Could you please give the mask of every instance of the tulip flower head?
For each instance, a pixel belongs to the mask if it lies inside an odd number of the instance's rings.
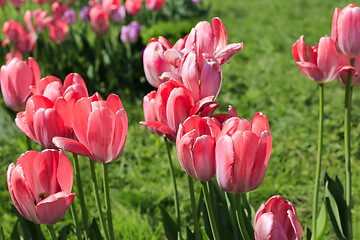
[[[216,147],[215,151],[216,157],[216,169],[217,181],[221,189],[227,192],[236,193],[243,193],[251,191],[259,187],[263,180],[264,179],[272,149],[272,139],[270,133],[268,120],[264,114],[260,113],[256,113],[251,121],[252,122],[237,117],[233,117],[224,122],[216,143]]]
[[[123,42],[133,42],[139,37],[141,30],[141,25],[135,21],[133,21],[128,25],[126,25],[122,26],[121,30],[121,34],[120,37]]]
[[[331,81],[335,79],[337,75],[342,71],[350,71],[350,73],[355,74],[355,69],[349,66],[342,66],[340,61],[340,57],[337,52],[335,43],[333,39],[329,37],[321,37],[318,46],[309,46],[307,50],[306,45],[303,40],[303,36],[301,36],[292,47],[292,53],[295,60],[300,70],[305,76],[314,81],[318,83],[326,83]]]
[[[360,39],[360,7],[358,7],[354,4],[350,4],[341,10],[338,8],[335,9],[332,22],[331,36],[334,40],[336,44],[338,50],[341,55],[349,59],[354,58],[360,55],[360,45],[357,40]]]
[[[57,21],[53,21],[47,25],[50,34],[49,38],[55,43],[58,44],[64,41],[66,38],[68,31],[68,27],[69,29],[67,22],[63,20],[55,20]]]
[[[4,7],[6,5],[7,1],[8,0],[0,0],[0,7]]]
[[[1,89],[2,93],[5,103],[8,107],[14,111],[20,111],[25,109],[26,102],[28,98],[32,95],[31,87],[37,84],[40,80],[40,70],[38,65],[36,61],[31,57],[26,61],[22,61],[17,58],[13,58],[8,61],[7,64],[1,67]]]
[[[56,223],[62,218],[73,201],[76,193],[71,193],[73,181],[73,170],[70,162],[64,151],[46,150],[42,152],[29,151],[20,156],[17,160],[17,164],[11,163],[7,171],[7,180],[9,192],[12,200],[16,208],[23,217],[37,224],[52,225]]]
[[[208,117],[201,118],[200,116],[195,115],[186,119],[183,124],[180,125],[176,140],[176,144],[177,154],[180,164],[184,170],[186,172],[193,178],[203,181],[208,181],[215,175],[215,144],[217,136],[221,132],[220,124],[216,119],[212,119]]]
[[[79,18],[83,21],[85,22],[90,21],[89,14],[91,7],[92,6],[86,6],[82,7],[79,13]]]
[[[122,5],[120,5],[116,11],[112,13],[110,17],[112,21],[116,22],[120,22],[124,20],[126,16],[126,10],[124,6]]]
[[[74,9],[70,9],[66,10],[62,18],[68,25],[72,25],[76,23],[76,13]]]
[[[93,31],[98,35],[103,35],[107,33],[109,28],[109,15],[100,5],[96,5],[92,7],[89,12],[89,17]]]
[[[303,234],[303,230],[298,220],[296,210],[292,203],[278,195],[272,197],[264,204],[262,204],[255,214],[254,226],[255,234],[255,240],[273,240],[277,239],[296,240],[300,240]]]
[[[142,0],[126,0],[125,5],[125,7],[127,11],[130,15],[136,15],[140,12],[142,4]]]
[[[106,163],[114,161],[119,158],[123,151],[127,135],[128,127],[128,121],[127,116],[120,99],[117,95],[113,94],[110,95],[105,102],[97,92],[91,97],[87,98],[83,98],[77,101],[73,109],[72,125],[78,141],[72,139],[60,137],[56,137],[52,140],[56,146],[70,152],[88,157],[92,160],[96,162]]]
[[[166,0],[146,0],[146,8],[150,10],[155,11],[155,10],[157,11],[161,10],[166,2]]]

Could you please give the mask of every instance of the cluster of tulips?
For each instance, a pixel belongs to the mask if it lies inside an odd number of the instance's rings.
[[[77,20],[77,14],[75,10],[69,6],[77,0],[69,0],[65,3],[54,1],[51,5],[51,15],[49,15],[49,11],[39,8],[35,10],[27,10],[24,15],[24,21],[26,28],[20,23],[12,19],[4,23],[2,29],[5,37],[2,43],[2,48],[9,44],[12,48],[5,58],[8,60],[13,57],[23,58],[23,55],[33,52],[39,35],[47,28],[49,33],[49,39],[57,44],[62,43],[67,37],[69,30],[69,26],[75,24]],[[142,0],[126,0],[125,5],[121,5],[121,0],[90,0],[88,6],[83,7],[79,13],[79,18],[85,22],[90,22],[93,30],[97,35],[105,35],[109,30],[110,19],[114,22],[121,22],[125,20],[126,12],[132,15],[138,15],[142,6]],[[135,21],[121,27],[121,40],[124,42],[132,42],[137,39],[141,31],[141,25]],[[146,0],[146,9],[153,11],[157,11],[161,10],[166,2],[166,0]],[[24,4],[24,0],[12,0],[11,2],[17,10]],[[44,4],[50,1],[38,0],[33,0],[37,4]],[[4,7],[6,1],[0,6]]]
[[[249,192],[259,187],[265,176],[272,148],[272,141],[268,121],[265,115],[260,112],[256,113],[250,122],[239,117],[235,109],[230,105],[228,113],[213,113],[220,103],[214,102],[220,91],[222,80],[222,64],[229,61],[232,56],[243,48],[243,43],[228,44],[227,33],[225,27],[219,18],[212,18],[212,24],[206,21],[200,22],[184,38],[180,39],[172,46],[164,37],[154,38],[148,44],[145,50],[143,59],[145,74],[149,83],[158,89],[146,95],[143,100],[143,105],[145,121],[139,123],[147,126],[151,132],[176,143],[177,154],[181,167],[189,176],[189,186],[191,198],[194,198],[192,178],[196,179],[201,181],[211,227],[213,240],[223,239],[219,231],[219,220],[215,217],[211,189],[209,182],[216,175],[217,182],[220,188],[226,192],[233,207],[229,207],[237,217],[234,223],[234,229],[239,229],[242,235],[233,235],[234,239],[301,239],[303,231],[297,217],[296,211],[292,203],[279,196],[274,196],[257,211],[254,222],[254,230],[247,228],[249,219],[245,218],[240,202],[241,194]],[[201,232],[196,214],[193,213],[194,223],[194,239],[201,240]],[[193,212],[199,207],[192,199],[192,206]],[[178,206],[175,206],[177,215],[179,215]],[[178,219],[177,227],[180,232],[180,224]],[[176,199],[176,185],[173,179]]]
[[[1,88],[5,103],[14,111],[18,112],[15,121],[17,126],[31,139],[42,145],[46,150],[41,152],[29,151],[20,156],[16,164],[10,164],[7,173],[8,188],[13,202],[19,213],[27,219],[35,223],[48,225],[52,236],[55,240],[55,234],[51,226],[61,219],[73,201],[76,193],[71,193],[73,182],[73,171],[71,163],[67,156],[61,149],[91,158],[92,178],[101,221],[106,235],[114,235],[112,225],[107,173],[107,163],[117,160],[123,151],[127,135],[128,125],[127,115],[120,99],[117,95],[112,94],[104,101],[97,92],[90,98],[84,81],[80,75],[72,73],[67,76],[64,83],[54,76],[40,77],[40,70],[36,61],[31,57],[25,62],[17,58],[12,58],[1,69]],[[96,162],[104,163],[104,179],[106,186],[108,216],[109,232],[105,229],[104,220],[102,216],[94,164]],[[87,212],[82,188],[78,161],[75,156],[77,185],[80,197],[84,229],[88,232],[87,217]],[[82,234],[77,220],[75,224],[79,240]]]
[[[318,153],[314,191],[313,210],[312,239],[320,239],[324,232],[324,228],[318,230],[318,197],[322,156],[324,105],[324,84],[333,81],[336,77],[339,82],[345,85],[344,130],[344,135],[345,163],[344,167],[346,176],[345,183],[345,192],[340,181],[341,180],[333,181],[326,173],[325,178],[325,195],[324,204],[329,215],[335,231],[339,239],[353,239],[351,210],[352,206],[351,193],[351,115],[352,87],[360,85],[360,44],[359,40],[360,36],[360,8],[354,4],[350,4],[342,9],[336,8],[333,16],[331,30],[331,37],[327,36],[320,38],[318,45],[306,47],[302,35],[292,47],[292,53],[298,67],[305,76],[319,84],[319,120]]]

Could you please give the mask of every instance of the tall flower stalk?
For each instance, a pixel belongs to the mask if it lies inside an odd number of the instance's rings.
[[[317,215],[318,205],[318,201],[319,185],[320,181],[321,163],[322,157],[323,135],[323,124],[324,102],[324,84],[319,84],[319,116],[318,147],[317,161],[316,170],[316,174],[314,186],[313,208],[313,212],[312,227],[313,232],[312,235],[314,236],[313,239],[316,239],[317,233],[317,219],[318,213]]]
[[[108,164],[103,164],[103,179],[105,198],[106,208],[107,216],[107,220],[110,237],[111,240],[115,240],[114,231],[112,217],[111,209],[109,184],[108,177]]]

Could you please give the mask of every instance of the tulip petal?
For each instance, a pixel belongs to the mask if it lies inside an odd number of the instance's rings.
[[[124,109],[120,109],[116,114],[115,117],[115,128],[113,134],[114,134],[112,146],[112,155],[113,160],[115,160],[119,158],[123,151],[127,136],[128,128],[128,120],[127,115]]]
[[[243,43],[232,43],[234,44],[229,44],[225,46],[217,51],[216,51],[214,55],[217,61],[221,64],[225,63],[226,61],[228,64],[229,59],[235,54],[243,49],[244,46]]]
[[[73,112],[72,125],[77,138],[85,147],[88,147],[87,134],[88,122],[88,118],[91,111],[91,98],[83,98],[79,100],[78,100],[76,104],[74,105]]]
[[[251,131],[257,135],[259,137],[260,137],[262,132],[264,131],[268,131],[270,132],[268,120],[266,116],[261,112],[257,112],[253,117],[251,121]]]
[[[61,191],[67,194],[70,194],[72,189],[73,183],[73,169],[70,161],[66,154],[61,150],[60,149],[58,166],[56,174],[57,178],[57,181],[61,189]]]
[[[65,214],[68,208],[71,204],[72,203],[75,196],[75,193],[68,194],[64,192],[58,192],[58,193],[51,195],[50,196],[46,198],[37,205],[35,209],[36,210],[36,214],[41,222],[43,224],[48,225],[52,225],[58,222]]]
[[[92,155],[86,147],[81,143],[75,140],[67,138],[61,137],[54,137],[52,141],[57,147],[66,151],[71,152],[75,154],[87,157],[92,157]]]
[[[36,141],[36,139],[33,133],[30,129],[27,123],[26,116],[26,112],[19,112],[16,117],[15,120],[15,122],[18,128],[30,138],[35,141]]]
[[[176,143],[177,149],[177,153],[180,165],[188,175],[189,175],[193,178],[197,178],[196,174],[195,174],[193,162],[194,161],[192,151],[194,140],[194,134],[195,130],[192,131],[187,133]]]
[[[312,63],[306,62],[296,62],[301,72],[308,78],[318,83],[322,83],[322,80],[324,80],[324,75],[320,69],[319,67]]]
[[[221,189],[228,192],[232,192],[233,190],[234,184],[233,180],[235,160],[234,151],[234,146],[232,138],[227,135],[223,135],[225,136],[220,137],[216,143],[215,153],[216,165],[216,173],[217,181]]]
[[[226,29],[220,18],[216,17],[212,19],[212,23],[214,34],[214,41],[215,51],[217,51],[225,46],[226,46],[228,40],[227,38],[227,34]]]
[[[124,108],[122,103],[120,99],[117,95],[113,94],[110,94],[107,99],[106,102],[107,107],[115,114],[117,111]]]
[[[214,176],[215,172],[215,145],[214,138],[208,135],[203,135],[203,136],[196,138],[193,148],[193,156],[194,160],[193,161],[194,169],[196,176],[196,178],[202,181],[208,181]]]
[[[203,66],[200,79],[200,88],[201,94],[200,98],[202,98],[210,96],[213,96],[215,100],[220,90],[222,81],[222,72],[220,64],[214,59],[208,58],[207,57],[207,61]]]
[[[161,122],[157,121],[141,121],[140,124],[149,127],[154,128],[154,129],[167,135],[171,135],[175,136],[176,135],[174,131],[171,129],[165,124]]]

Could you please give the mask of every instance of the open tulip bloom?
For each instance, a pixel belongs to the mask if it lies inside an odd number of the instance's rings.
[[[16,165],[12,162],[8,168],[7,177],[8,187],[12,201],[19,212],[23,217],[37,224],[53,225],[61,219],[73,201],[75,194],[71,192],[73,181],[73,170],[70,162],[66,155],[62,150],[58,151],[54,150],[46,150],[42,152],[29,151],[20,156],[17,161]]]
[[[72,126],[78,140],[78,141],[68,138],[56,137],[52,140],[56,146],[72,153],[88,157],[95,162],[107,163],[117,160],[123,152],[124,146],[126,140],[128,127],[128,119],[120,98],[114,94],[109,95],[108,100],[103,100],[99,94],[95,93],[92,97],[80,99],[75,105],[73,111]]]
[[[329,37],[321,37],[318,46],[310,46],[306,49],[306,45],[303,40],[303,36],[301,36],[292,47],[292,53],[295,60],[299,68],[304,75],[310,79],[318,83],[326,83],[331,81],[335,79],[338,74],[342,71],[350,71],[351,75],[356,73],[355,69],[350,66],[343,66],[339,55],[338,54],[335,43],[333,39]]]

